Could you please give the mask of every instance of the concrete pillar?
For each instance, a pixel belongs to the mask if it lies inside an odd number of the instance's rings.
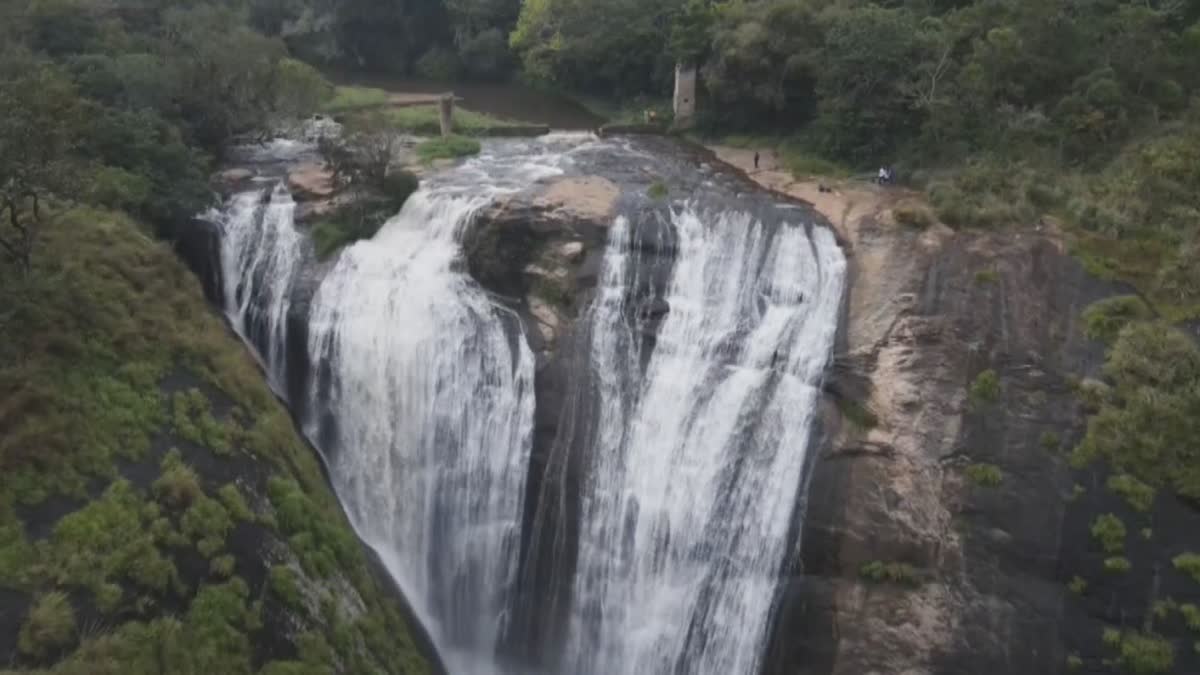
[[[451,93],[442,96],[439,101],[439,113],[440,129],[442,137],[449,136],[453,131],[453,123],[454,95]]]
[[[696,105],[697,71],[695,65],[686,65],[678,62],[675,69],[675,83],[673,101],[673,107],[675,119],[673,124],[678,128],[688,128],[693,125]]]

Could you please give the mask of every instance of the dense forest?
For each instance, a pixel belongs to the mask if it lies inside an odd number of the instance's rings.
[[[631,0],[251,0],[207,3],[99,2],[92,0],[5,1],[4,95],[31,114],[7,118],[5,133],[47,155],[67,146],[90,166],[87,183],[70,192],[154,220],[194,212],[204,197],[204,169],[232,134],[266,126],[274,116],[313,107],[325,91],[313,66],[449,79],[521,79],[573,95],[647,107],[667,101],[676,62],[693,63],[702,74],[698,132],[777,148],[795,171],[834,172],[894,165],[906,183],[926,190],[941,220],[956,226],[994,227],[1054,214],[1099,236],[1082,254],[1097,272],[1132,279],[1176,314],[1200,299],[1200,272],[1190,262],[1200,250],[1195,233],[1200,195],[1200,3],[1196,0],[893,0],[887,3],[858,0],[669,0],[651,3]],[[1137,240],[1139,260],[1128,260],[1101,239]],[[52,169],[45,180],[64,178]]]

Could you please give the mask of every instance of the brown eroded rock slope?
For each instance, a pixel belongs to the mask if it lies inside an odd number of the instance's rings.
[[[1021,674],[1067,672],[1067,659],[1103,663],[1102,628],[1128,618],[1127,606],[1146,612],[1145,588],[1135,583],[1105,589],[1103,607],[1089,606],[1066,590],[1067,583],[1087,566],[1088,527],[1100,506],[1071,496],[1080,475],[1068,466],[1064,450],[1077,442],[1084,419],[1069,382],[1096,372],[1104,349],[1082,337],[1078,316],[1088,304],[1116,290],[1087,276],[1066,250],[1053,225],[994,232],[955,231],[939,223],[922,230],[896,225],[891,209],[914,195],[864,184],[833,184],[832,194],[777,169],[773,157],[766,155],[756,172],[750,152],[716,148],[717,156],[739,167],[763,186],[811,202],[836,228],[850,259],[847,302],[814,464],[799,553],[782,604],[765,672],[784,674]],[[994,371],[1001,387],[994,401],[972,400],[969,391],[981,372]],[[996,484],[977,472],[1000,476]]]

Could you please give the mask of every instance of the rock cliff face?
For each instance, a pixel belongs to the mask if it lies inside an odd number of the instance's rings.
[[[1115,663],[1116,653],[1100,639],[1105,627],[1145,628],[1155,598],[1190,599],[1195,591],[1168,578],[1166,591],[1158,587],[1163,555],[1123,580],[1106,575],[1089,527],[1098,514],[1125,508],[1103,492],[1104,474],[1072,469],[1067,460],[1087,421],[1075,390],[1079,379],[1099,374],[1104,346],[1084,337],[1079,316],[1092,301],[1129,291],[1090,277],[1068,253],[1054,224],[1001,233],[957,232],[938,223],[922,231],[895,223],[891,210],[909,196],[848,185],[831,192],[770,175],[754,175],[764,187],[812,202],[833,225],[851,262],[835,364],[829,376],[808,495],[788,578],[778,608],[764,673],[777,674],[1057,673]],[[485,218],[493,241],[473,256],[472,271],[488,287],[512,297],[524,310],[541,359],[538,377],[538,433],[541,438],[530,475],[541,476],[564,402],[562,384],[570,370],[570,350],[556,347],[574,330],[573,318],[587,302],[611,208],[572,214],[570,194],[548,201],[535,198],[500,206]],[[1196,513],[1172,501],[1155,512],[1157,539],[1186,538]],[[1187,672],[1194,655],[1177,650],[1174,672]],[[545,279],[567,280],[547,302]],[[1090,580],[1083,594],[1067,589],[1076,576]],[[552,305],[554,319],[546,321],[540,308]],[[488,270],[486,260],[504,260],[504,264]],[[1160,632],[1180,628],[1160,620]],[[571,483],[570,467],[563,467],[563,482]],[[553,257],[569,245],[573,255]]]
[[[814,199],[838,229],[851,262],[840,344],[827,386],[828,403],[793,575],[785,587],[766,669],[770,673],[837,674],[900,673],[1059,673],[1120,662],[1113,647],[1100,640],[1105,627],[1151,630],[1155,602],[1193,601],[1196,590],[1186,579],[1160,578],[1170,551],[1188,538],[1196,513],[1168,498],[1151,515],[1158,529],[1129,576],[1108,574],[1089,528],[1098,514],[1130,511],[1103,490],[1103,474],[1071,469],[1066,458],[1081,436],[1086,418],[1074,388],[1080,378],[1097,375],[1104,358],[1103,346],[1084,337],[1079,316],[1095,300],[1129,290],[1090,278],[1066,251],[1053,224],[999,233],[955,232],[939,224],[921,232],[895,224],[890,208],[905,197],[861,188],[814,195],[810,185],[795,184],[787,191]],[[1146,672],[1193,672],[1194,652],[1176,649],[1174,669]],[[1159,632],[1187,639],[1187,633],[1159,613]],[[1078,579],[1087,580],[1087,590],[1067,588]]]

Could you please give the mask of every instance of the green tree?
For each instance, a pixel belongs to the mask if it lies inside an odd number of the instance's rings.
[[[888,9],[873,5],[854,8],[834,8],[822,15],[825,43],[818,62],[816,92],[819,99],[816,137],[826,154],[866,162],[888,156],[901,138],[912,136],[921,127],[921,119],[906,94],[912,90],[919,64],[927,60],[927,43],[923,41],[918,18],[907,9]]]
[[[0,248],[7,259],[26,271],[30,268],[39,233],[46,217],[47,201],[60,196],[69,196],[76,175],[72,154],[78,140],[81,121],[80,102],[70,81],[59,69],[24,55],[11,52],[0,57],[0,123]]]
[[[800,0],[772,3],[736,3],[720,6],[717,12],[710,54],[701,72],[712,105],[705,115],[717,124],[739,129],[802,124],[811,119],[814,110],[817,61],[823,36],[810,2]]]

